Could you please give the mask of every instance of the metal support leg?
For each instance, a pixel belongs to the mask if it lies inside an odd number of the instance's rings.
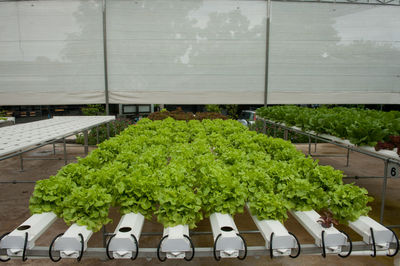
[[[86,130],[82,133],[84,133],[84,151],[85,155],[88,155],[88,131]]]
[[[105,249],[107,242],[107,233],[106,228],[104,225],[102,228],[102,234],[103,246]]]
[[[53,143],[53,155],[56,155],[56,150],[55,143]]]
[[[316,154],[317,150],[317,138],[315,138],[315,142],[314,151]]]
[[[262,133],[265,134],[266,134],[266,122],[267,121],[263,120],[263,128]]]
[[[18,156],[20,156],[20,171],[23,172],[24,170],[23,162],[23,158],[22,153]]]
[[[384,167],[384,178],[382,188],[381,202],[380,219],[380,223],[383,224],[384,209],[385,205],[385,198],[387,182],[387,176],[388,160],[385,160]]]
[[[64,163],[66,166],[68,162],[67,161],[67,153],[66,144],[66,140],[67,139],[63,138],[63,142],[64,154]]]
[[[349,165],[349,158],[350,154],[350,150],[348,147],[347,152],[347,158],[346,167],[350,166]]]
[[[107,131],[107,139],[111,138],[110,137],[110,127],[109,123],[106,123]]]
[[[99,128],[97,125],[96,130],[96,140],[98,146],[99,143]]]
[[[277,134],[277,125],[275,125],[274,128],[274,138],[276,138]]]
[[[284,131],[284,140],[288,140],[288,131],[286,128]]]
[[[308,154],[309,155],[311,155],[311,136],[310,135],[308,136],[309,140]]]

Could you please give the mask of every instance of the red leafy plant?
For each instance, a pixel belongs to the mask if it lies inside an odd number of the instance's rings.
[[[176,110],[172,111],[163,110],[163,111],[151,113],[148,117],[149,119],[154,120],[162,120],[167,118],[170,117],[174,118],[176,120],[187,120],[185,121],[194,120],[198,120],[202,121],[204,119],[209,119],[211,120],[216,119],[220,119],[224,120],[228,119],[228,117],[219,113],[211,112],[198,112],[194,114],[190,112],[184,112],[180,106]]]
[[[395,145],[398,146],[400,145],[400,136],[389,136],[390,141]]]
[[[317,222],[321,224],[321,226],[325,228],[329,228],[333,225],[337,225],[339,224],[337,220],[333,218],[331,213],[326,211],[325,210]]]
[[[375,147],[375,150],[378,151],[382,149],[392,150],[396,147],[395,146],[393,143],[389,142],[383,142],[379,141]]]
[[[400,136],[389,136],[389,141],[385,142],[378,142],[376,146],[375,145],[375,150],[378,151],[382,149],[385,149],[392,150],[397,147],[397,153],[400,157]]]

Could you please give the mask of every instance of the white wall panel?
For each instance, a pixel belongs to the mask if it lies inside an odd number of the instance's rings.
[[[170,104],[235,103],[262,103],[264,88],[265,61],[266,1],[200,0],[139,0],[135,1],[125,0],[113,0],[107,2],[108,59],[110,102],[117,103],[161,103]]]
[[[353,5],[312,3],[272,2],[270,61],[269,103],[387,103],[398,104],[400,100],[400,7],[394,6]]]
[[[61,1],[49,0],[47,1],[30,1],[0,2],[0,105],[49,104],[71,104],[104,102],[104,73],[102,37],[102,2],[98,0],[77,0]]]

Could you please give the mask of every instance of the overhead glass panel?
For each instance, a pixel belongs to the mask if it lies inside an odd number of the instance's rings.
[[[48,0],[46,1],[28,1],[0,2],[0,105],[75,104],[104,102],[104,66],[102,30],[102,0],[76,0],[62,1]]]
[[[262,103],[264,92],[266,22],[266,2],[259,0],[135,0],[107,0],[107,18],[108,62],[110,103],[159,103],[169,104],[242,103]]]

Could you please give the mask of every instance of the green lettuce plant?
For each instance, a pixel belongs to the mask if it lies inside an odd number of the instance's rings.
[[[171,118],[153,121],[144,118],[135,125],[127,128],[117,136],[105,141],[85,158],[79,158],[77,163],[73,163],[64,167],[54,176],[44,180],[38,181],[30,201],[30,209],[33,214],[52,211],[68,223],[76,223],[87,226],[90,230],[97,231],[104,225],[110,222],[108,214],[111,205],[119,208],[121,214],[133,212],[143,214],[148,220],[157,215],[157,220],[165,226],[174,226],[180,224],[188,224],[193,229],[200,220],[215,212],[225,213],[234,215],[243,211],[245,204],[249,204],[251,212],[260,219],[269,219],[285,221],[289,210],[331,210],[335,219],[344,222],[356,219],[361,215],[367,214],[370,209],[367,205],[370,200],[365,190],[352,185],[343,185],[342,179],[343,173],[328,166],[322,166],[300,152],[289,142],[252,132],[236,121],[230,120],[175,121]],[[286,114],[291,119],[296,121],[298,115]],[[277,110],[283,115],[285,110]]]

